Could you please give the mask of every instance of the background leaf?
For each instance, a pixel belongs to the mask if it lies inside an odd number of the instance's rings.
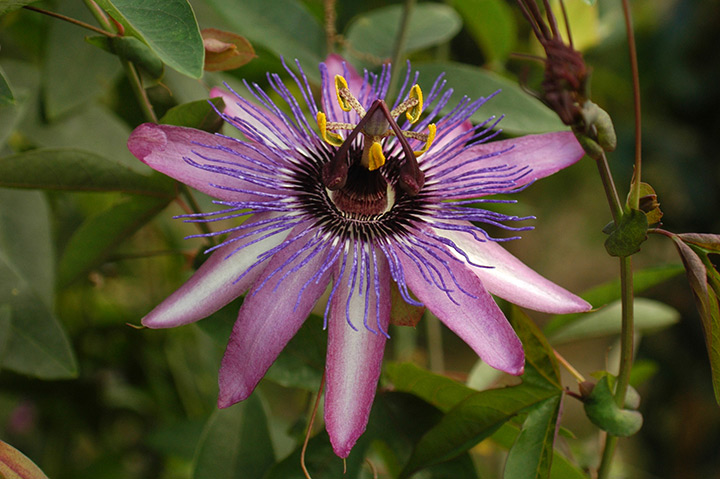
[[[33,3],[40,0],[0,0],[0,15],[2,15],[9,12],[20,8],[24,6]]]
[[[197,449],[194,464],[193,479],[232,479],[261,478],[265,472],[275,461],[271,438],[269,433],[266,414],[258,394],[253,394],[246,400],[229,408],[217,410],[211,417],[207,424]]]
[[[238,32],[246,37],[254,45],[262,45],[279,57],[283,57],[290,63],[299,60],[308,77],[314,81],[320,80],[317,66],[325,57],[326,46],[324,30],[316,18],[310,13],[302,2],[291,0],[211,0],[209,1]]]
[[[0,189],[0,272],[0,304],[9,305],[11,312],[11,328],[2,359],[3,367],[25,374],[47,379],[69,378],[76,376],[76,362],[64,329],[52,313],[54,272],[50,233],[49,212],[43,196],[36,192],[25,192]]]
[[[82,105],[86,104],[99,97],[121,72],[121,67],[116,58],[96,48],[89,48],[84,40],[85,32],[74,25],[61,21],[52,21],[48,19],[48,34],[46,42],[47,51],[44,58],[42,79],[43,87],[44,110],[49,120],[56,120]],[[58,12],[85,22],[94,23],[94,19],[82,2],[61,2],[58,8]]]
[[[490,436],[506,421],[525,409],[558,394],[555,390],[524,385],[483,391],[470,396],[461,402],[446,414],[437,425],[427,432],[417,444],[401,475],[404,478],[421,469],[452,458],[466,451],[482,440]]]
[[[649,288],[653,287],[681,274],[684,270],[681,264],[666,264],[635,271],[633,275],[633,285],[635,294],[641,293]],[[621,292],[619,278],[602,284],[584,292],[581,297],[587,301],[596,308],[609,304],[620,299]],[[572,323],[583,318],[587,313],[579,313],[553,316],[544,327],[544,331],[547,336],[551,336],[555,332]]]
[[[448,411],[465,399],[478,392],[445,376],[432,373],[411,363],[398,363],[390,362],[385,365],[384,372],[393,385],[395,390],[411,393],[421,398],[444,412]]]
[[[347,29],[346,39],[350,46],[346,51],[346,57],[351,58],[356,57],[355,52],[365,55],[369,54],[382,60],[390,59],[392,55],[398,30],[400,26],[403,7],[398,4],[374,10],[356,17],[352,20]],[[462,20],[455,10],[450,6],[434,3],[420,3],[413,8],[409,21],[407,32],[405,51],[409,53],[443,43],[451,39],[459,32],[462,25]]]
[[[506,60],[513,49],[516,37],[516,27],[512,9],[509,4],[500,0],[453,0],[451,3],[463,17],[464,25],[470,32],[485,56],[489,64],[501,64]]]
[[[200,33],[194,13],[189,3],[185,0],[99,0],[98,3],[114,18],[122,23],[133,35],[142,40],[169,66],[179,72],[193,78],[199,78],[203,75],[204,50]]]
[[[64,251],[59,264],[58,283],[63,288],[93,268],[98,266],[126,239],[136,232],[159,212],[171,201],[170,197],[161,198],[135,197],[124,200],[101,212],[89,218],[78,228],[70,239]]]
[[[617,334],[621,331],[621,306],[618,301],[595,312],[588,313],[578,320],[554,334],[550,335],[550,339],[553,344],[563,343],[577,340]],[[648,332],[657,331],[677,323],[680,319],[679,311],[661,302],[644,298],[636,298],[634,303],[635,319],[635,327],[637,331]]]
[[[549,477],[553,456],[553,448],[559,413],[561,405],[562,393],[558,394],[541,402],[530,411],[514,444],[508,453],[503,477],[507,479],[539,479]]]
[[[14,104],[15,100],[12,90],[6,77],[3,70],[0,68],[0,106]]]
[[[27,152],[0,159],[0,186],[7,187],[93,192],[104,191],[118,191],[127,193],[169,198],[174,195],[173,182],[158,174],[146,176],[136,172],[124,165],[87,151],[68,148],[49,148],[31,150]]]
[[[420,72],[419,84],[429,92],[431,85],[441,73],[446,73],[447,87],[455,90],[450,105],[454,105],[464,94],[474,100],[491,95],[501,89],[501,92],[486,103],[470,118],[475,123],[483,122],[492,116],[499,117],[505,115],[499,126],[504,132],[515,135],[565,130],[566,128],[554,113],[547,107],[524,91],[514,82],[487,70],[468,65],[448,62],[437,62],[435,63],[413,63],[413,68]]]

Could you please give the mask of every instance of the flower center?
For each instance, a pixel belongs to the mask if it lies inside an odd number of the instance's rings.
[[[423,106],[423,97],[419,86],[415,85],[411,88],[408,99],[390,111],[383,99],[376,99],[367,111],[351,93],[343,76],[336,75],[335,82],[338,103],[342,110],[349,111],[354,110],[361,119],[359,123],[328,122],[325,113],[317,112],[317,120],[322,138],[331,145],[339,147],[331,161],[323,167],[322,181],[327,190],[334,191],[346,189],[350,169],[359,164],[370,172],[376,171],[385,166],[386,159],[382,144],[384,137],[395,136],[400,144],[403,154],[403,159],[397,167],[399,187],[411,196],[417,195],[424,184],[424,173],[420,170],[416,157],[423,155],[433,142],[437,127],[433,124],[428,125],[428,133],[401,130],[396,121],[396,117],[404,113],[411,124],[416,123],[420,118]],[[362,140],[362,154],[359,159],[349,154],[351,147],[357,138]],[[419,151],[412,151],[407,138],[423,141],[425,146]],[[347,130],[351,132],[345,138],[332,131]],[[380,208],[379,202],[374,209]],[[351,186],[354,192],[357,187]]]
[[[393,187],[389,184],[378,170],[369,170],[356,164],[349,168],[347,175],[347,181],[344,186],[336,190],[325,189],[329,197],[336,207],[347,216],[355,219],[359,219],[378,216],[390,210],[394,204],[395,194]]]

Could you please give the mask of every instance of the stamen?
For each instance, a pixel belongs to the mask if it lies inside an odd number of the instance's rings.
[[[382,145],[377,142],[373,142],[368,152],[368,170],[372,171],[377,169],[384,165],[386,160],[382,150]]]
[[[341,146],[344,141],[342,137],[334,133],[328,131],[327,127],[328,127],[326,115],[322,112],[319,111],[317,114],[317,121],[320,132],[323,140],[329,144],[337,147]]]

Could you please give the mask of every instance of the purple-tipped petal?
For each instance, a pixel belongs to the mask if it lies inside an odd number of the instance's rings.
[[[386,337],[383,333],[387,331],[390,313],[390,287],[387,261],[380,255],[378,259],[377,284],[374,271],[370,273],[371,281],[366,311],[366,283],[359,293],[359,277],[356,283],[348,309],[348,297],[351,291],[347,274],[337,280],[340,284],[331,300],[326,371],[325,423],[335,455],[343,458],[347,457],[358,438],[365,431],[379,378]],[[376,332],[367,330],[365,323]],[[357,330],[350,328],[349,320]]]
[[[128,141],[128,148],[135,156],[150,167],[215,198],[227,201],[257,201],[259,197],[252,192],[264,193],[273,191],[251,182],[245,181],[239,176],[248,169],[257,169],[256,165],[245,159],[250,158],[259,163],[267,163],[267,160],[252,149],[234,140],[195,129],[147,123],[139,126],[133,131]],[[215,168],[212,172],[199,166],[197,164]],[[218,167],[230,174],[218,173]]]
[[[308,245],[309,235],[300,239],[295,239],[308,225],[304,225],[293,229],[287,239],[285,248],[274,254],[244,300],[230,338],[219,372],[219,389],[218,406],[222,409],[248,397],[289,340],[293,337],[311,311],[315,303],[325,290],[329,282],[331,268],[325,268],[329,259],[325,248],[306,261],[313,251]],[[316,278],[316,273],[324,269],[325,273]],[[294,267],[298,269],[287,275]]]
[[[519,306],[547,313],[563,314],[589,311],[593,307],[581,298],[545,278],[527,266],[497,243],[492,241],[480,242],[473,238],[471,234],[458,231],[436,231],[436,233],[449,239],[457,246],[466,253],[472,263],[491,267],[487,268],[471,267],[472,271],[478,276],[489,292]],[[452,250],[458,258],[463,258]]]
[[[257,256],[281,243],[287,235],[288,231],[281,232],[252,243],[267,234],[260,233],[255,235],[249,234],[260,228],[247,227],[231,235],[224,246],[215,250],[186,283],[143,318],[142,325],[152,328],[167,328],[183,325],[203,319],[221,308],[242,294],[248,288],[261,272],[262,268],[256,268],[244,274],[249,267],[257,261]],[[271,217],[269,214],[257,214],[245,224],[250,225]]]
[[[522,375],[524,368],[524,355],[522,344],[506,318],[476,275],[465,264],[454,260],[434,249],[435,258],[430,254],[423,255],[423,259],[403,253],[398,255],[403,270],[405,283],[425,306],[476,352],[481,359],[494,368],[515,375]],[[452,276],[448,271],[443,261],[452,269]],[[437,244],[438,248],[443,248],[442,244]],[[440,287],[451,291],[442,291]],[[418,266],[422,264],[422,272]]]
[[[252,138],[258,136],[262,137],[265,143],[269,142],[281,148],[285,147],[288,143],[286,139],[292,136],[286,125],[279,120],[276,116],[267,114],[263,115],[263,122],[258,120],[258,111],[254,109],[247,104],[248,100],[242,100],[230,92],[218,87],[213,87],[210,91],[210,97],[213,98],[219,97],[223,99],[225,106],[223,113],[228,116],[231,124],[243,133]],[[265,111],[262,107],[256,106],[261,111]],[[270,129],[267,124],[273,125]]]
[[[452,169],[452,173],[444,177],[446,182],[453,178],[460,178],[470,173],[489,168],[505,167],[509,171],[516,171],[513,188],[521,187],[538,179],[546,177],[579,161],[585,154],[572,132],[555,132],[477,144],[465,149],[462,153],[448,159],[442,168],[448,170]],[[455,194],[452,199],[465,199],[484,195],[476,188],[469,188],[467,194]],[[496,192],[489,189],[490,194]],[[454,186],[462,184],[458,182]]]

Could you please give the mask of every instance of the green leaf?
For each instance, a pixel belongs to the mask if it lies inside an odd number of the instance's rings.
[[[347,29],[346,39],[350,47],[346,52],[346,56],[352,56],[354,51],[363,54],[369,54],[383,60],[392,57],[394,47],[403,12],[403,5],[394,5],[374,10],[368,13],[359,15],[352,20]],[[450,6],[434,3],[420,3],[413,8],[407,28],[405,52],[409,53],[443,43],[454,37],[460,30],[462,26],[462,20],[456,11]]]
[[[183,74],[193,78],[199,78],[203,75],[204,50],[201,36],[195,15],[189,3],[185,0],[100,0],[96,2],[114,18],[123,24],[129,33],[143,41],[170,67]]]
[[[6,77],[2,69],[0,69],[0,106],[15,104],[15,99],[12,90]]]
[[[708,283],[716,285],[720,283],[720,277],[705,253],[703,260],[699,255],[702,251],[692,248],[678,235],[674,235],[672,238],[684,264],[685,270],[702,323],[711,367],[712,382],[716,400],[720,405],[720,304],[718,300],[718,288],[710,287]],[[696,238],[694,244],[713,244],[705,239]]]
[[[222,111],[224,107],[224,103],[222,98],[214,98],[210,100],[200,100],[176,106],[172,108],[160,119],[160,123],[165,124],[190,127],[214,133],[218,131],[222,125],[223,120],[217,113],[215,109]]]
[[[683,242],[692,244],[701,248],[708,252],[716,253],[720,253],[720,235],[712,234],[689,233],[675,235],[684,241]]]
[[[48,479],[47,477],[37,465],[18,450],[3,441],[0,440],[0,476],[4,479]]]
[[[621,330],[621,302],[616,302],[599,310],[585,315],[580,319],[551,335],[548,336],[553,344],[565,343],[583,339],[619,334]],[[637,331],[648,333],[656,332],[677,323],[680,319],[680,313],[675,309],[661,302],[644,298],[636,298],[634,304],[635,327]]]
[[[53,297],[52,284],[54,280],[53,253],[50,238],[49,212],[44,197],[38,192],[25,192],[0,189],[0,305],[9,305],[11,312],[11,327],[2,359],[2,366],[20,373],[47,379],[71,378],[75,376],[77,371],[75,359],[65,332],[52,312]]]
[[[126,36],[109,37],[100,35],[96,36],[86,37],[87,42],[134,64],[144,72],[148,74],[152,80],[158,80],[162,78],[164,73],[164,65],[162,61],[146,44],[134,37]]]
[[[617,405],[610,389],[608,376],[604,376],[595,386],[590,394],[584,401],[584,408],[587,416],[593,423],[603,430],[615,436],[624,437],[630,436],[636,433],[642,427],[643,419],[641,414],[634,410],[626,409],[622,409]]]
[[[272,443],[269,432],[267,419],[261,400],[257,394],[253,394],[246,400],[229,408],[217,410],[211,417],[206,426],[197,448],[193,471],[193,479],[230,479],[261,478],[275,461]]]
[[[682,265],[676,264],[667,264],[648,268],[634,272],[633,277],[633,287],[636,295],[654,286],[662,283],[680,274],[684,271]],[[621,291],[619,278],[602,284],[584,292],[581,297],[597,308],[604,305],[611,303],[620,299]],[[545,334],[549,337],[568,325],[585,317],[587,313],[577,313],[579,314],[554,315],[544,328]]]
[[[553,448],[557,427],[558,418],[561,405],[562,393],[556,395],[541,402],[530,411],[514,444],[508,453],[503,477],[509,479],[539,479],[549,477],[553,456]]]
[[[61,21],[50,21],[42,74],[43,88],[44,110],[49,120],[56,120],[81,105],[86,104],[102,95],[108,86],[113,84],[115,79],[121,73],[121,66],[117,60],[106,53],[87,45],[81,31],[74,25]],[[94,23],[94,19],[82,2],[62,2],[57,12],[90,23]]]
[[[513,49],[517,34],[517,30],[511,7],[501,0],[452,0],[452,4],[458,11],[462,17],[465,25],[468,29],[483,52],[489,63],[503,64]]]
[[[526,360],[526,367],[532,367],[544,381],[545,384],[553,388],[562,389],[559,369],[555,355],[552,348],[543,334],[528,315],[519,308],[513,307],[510,317],[511,323],[522,342]]]
[[[417,444],[400,477],[404,478],[421,469],[455,457],[473,447],[479,442],[493,434],[503,423],[520,412],[558,394],[556,390],[522,384],[518,386],[482,391],[468,397],[448,412],[433,429],[427,432]]]
[[[465,95],[474,100],[491,95],[500,90],[498,94],[489,100],[470,119],[475,123],[485,122],[490,117],[504,117],[498,126],[505,132],[514,135],[567,130],[553,111],[521,89],[516,83],[490,71],[464,64],[447,62],[414,64],[412,66],[420,72],[419,84],[428,91],[437,77],[442,73],[446,73],[447,87],[454,89],[453,97],[445,111],[449,111]]]
[[[611,232],[609,237],[605,242],[605,248],[610,256],[623,257],[631,256],[640,250],[640,245],[647,239],[648,219],[646,214],[639,210],[632,209],[628,212],[624,213],[618,225]]]
[[[12,323],[11,322],[11,310],[9,305],[5,304],[6,305],[0,305],[0,360],[4,357],[7,344],[10,336]]]
[[[323,319],[316,315],[311,315],[300,329],[290,341],[264,376],[270,380],[286,387],[295,387],[315,392],[319,386],[324,371],[326,354],[326,336],[322,329]]]
[[[165,207],[171,201],[171,197],[159,198],[144,197],[140,196],[127,199],[87,219],[75,232],[68,242],[59,264],[58,279],[58,286],[64,287],[76,280],[93,268],[98,266],[126,239],[136,232]]]
[[[411,393],[415,395],[444,412],[448,411],[464,400],[477,392],[470,388],[458,382],[444,376],[432,373],[411,363],[403,363],[387,362],[384,369],[386,375],[393,385],[395,390]]]
[[[0,0],[0,15],[3,15],[17,9],[21,8],[26,5],[36,2],[40,0]]]
[[[87,151],[70,148],[43,148],[0,159],[0,186],[7,187],[91,192],[96,191],[117,191],[134,194],[168,198],[174,196],[173,182],[160,175],[145,176],[134,171],[122,164],[102,157]]]
[[[264,46],[279,57],[283,57],[290,62],[296,59],[300,61],[309,79],[313,81],[319,81],[317,66],[324,58],[326,49],[325,32],[318,20],[310,13],[302,2],[295,0],[210,0],[209,2],[235,29],[254,44]]]
[[[574,465],[562,454],[554,449],[549,478],[552,479],[587,479],[587,475],[581,470]],[[509,449],[513,446],[520,432],[518,427],[510,423],[506,423],[495,432],[492,436],[492,440],[504,448]]]

